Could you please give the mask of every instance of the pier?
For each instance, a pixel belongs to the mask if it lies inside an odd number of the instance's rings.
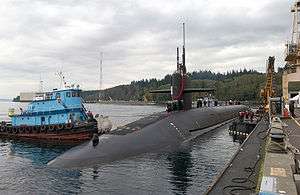
[[[217,177],[214,184],[210,187],[206,193],[207,195],[228,194],[282,194],[297,195],[300,190],[300,116],[300,109],[296,109],[295,112],[296,117],[280,118],[274,117],[269,123],[269,117],[265,116],[257,125],[252,132],[243,143],[221,174]]]
[[[269,195],[282,194],[297,195],[300,191],[300,113],[299,104],[300,60],[300,41],[299,37],[300,33],[300,1],[297,0],[292,4],[291,11],[293,18],[292,35],[291,40],[286,44],[285,59],[286,64],[282,71],[282,94],[275,94],[274,85],[275,80],[274,75],[274,66],[275,56],[270,56],[267,61],[266,78],[266,82],[264,87],[261,91],[261,95],[263,102],[262,107],[263,118],[257,125],[249,136],[245,140],[222,173],[218,176],[214,183],[205,194],[252,194]],[[245,132],[246,126],[243,131],[230,130],[229,134],[239,135]],[[298,86],[295,93],[291,84],[296,84],[293,86]]]
[[[227,165],[223,172],[219,175],[214,184],[210,187],[206,193],[208,195],[230,194],[238,192],[242,194],[246,194],[251,193],[256,190],[256,185],[259,175],[260,166],[263,160],[264,147],[266,142],[267,136],[267,131],[269,124],[268,120],[262,119],[258,124],[252,132],[240,147],[240,148]]]

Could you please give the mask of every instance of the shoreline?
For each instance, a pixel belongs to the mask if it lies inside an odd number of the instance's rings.
[[[116,101],[83,101],[83,103],[92,104],[108,104],[125,105],[148,105],[159,106],[163,106],[166,104],[164,103],[149,102],[135,101],[125,101],[120,100]],[[18,102],[23,103],[29,103],[33,101],[21,101],[5,100],[0,100],[1,103],[1,101],[4,102],[9,102],[20,103]]]
[[[136,101],[84,101],[84,103],[95,104],[99,103],[100,104],[108,104],[125,105],[147,105],[152,106],[150,105],[155,106],[162,106],[165,104],[163,103],[148,102]]]

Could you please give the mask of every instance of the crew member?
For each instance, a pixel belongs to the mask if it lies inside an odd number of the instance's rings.
[[[87,116],[91,119],[93,118],[93,115],[91,111],[90,110],[87,112]]]
[[[198,99],[197,104],[197,108],[201,108],[203,103],[202,104],[202,100],[200,99]]]
[[[289,109],[292,117],[295,117],[294,108],[295,110],[294,105],[294,101],[290,101],[289,105]]]
[[[170,103],[167,103],[166,110],[167,112],[171,112],[172,111],[172,107]]]
[[[218,101],[216,99],[214,102],[214,106],[217,107],[218,105]]]

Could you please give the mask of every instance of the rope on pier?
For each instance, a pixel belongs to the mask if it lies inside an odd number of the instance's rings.
[[[232,179],[231,182],[237,185],[228,185],[223,188],[223,193],[227,195],[226,190],[229,189],[230,189],[228,193],[231,195],[241,194],[238,192],[243,191],[254,191],[256,188],[256,182],[250,179],[253,174],[255,174],[255,170],[261,159],[262,158],[260,154],[261,154],[263,148],[261,144],[258,151],[257,159],[252,167],[245,167],[244,170],[249,175],[246,177],[237,177]],[[270,127],[266,130],[268,131],[263,130],[259,131],[256,135],[259,139],[264,140],[268,137],[268,134],[271,129],[271,127]],[[246,183],[249,182],[250,184],[249,186],[241,185]],[[265,122],[268,122],[268,120],[265,116],[262,120],[265,120]],[[262,136],[261,135],[261,134],[266,134]]]

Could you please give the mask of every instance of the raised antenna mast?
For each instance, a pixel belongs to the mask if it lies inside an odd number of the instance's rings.
[[[185,23],[183,23],[183,47],[185,47]]]
[[[186,74],[185,57],[185,23],[183,23],[183,49],[182,53],[183,51],[182,56],[182,62],[183,70],[183,74]]]
[[[177,69],[179,72],[180,68],[179,55],[179,47],[177,47]]]

